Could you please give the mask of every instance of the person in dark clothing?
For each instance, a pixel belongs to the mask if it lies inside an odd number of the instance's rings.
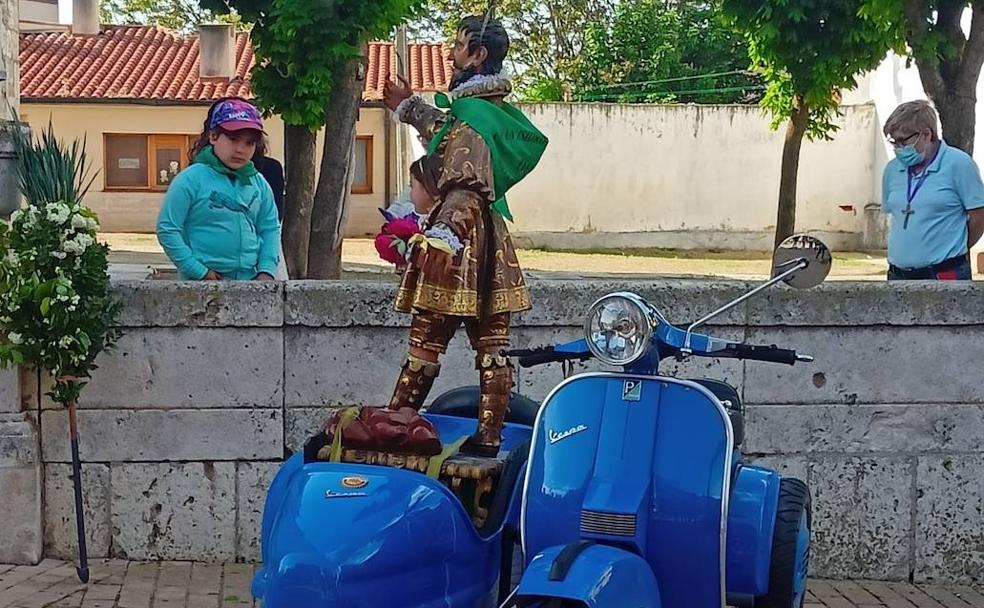
[[[263,175],[273,190],[275,202],[278,212],[278,217],[282,222],[284,211],[285,181],[283,166],[279,161],[271,157],[266,156],[268,149],[268,141],[264,138],[258,144],[252,161],[259,173]]]

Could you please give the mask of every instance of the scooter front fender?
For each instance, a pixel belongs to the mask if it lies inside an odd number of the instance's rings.
[[[522,606],[544,598],[561,598],[581,602],[590,608],[662,608],[657,582],[648,563],[636,554],[614,547],[582,541],[565,546],[550,547],[534,557],[525,571],[516,594],[517,603]]]

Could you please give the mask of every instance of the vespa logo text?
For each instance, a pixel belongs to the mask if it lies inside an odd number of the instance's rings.
[[[550,444],[555,444],[561,441],[584,431],[588,430],[588,427],[584,425],[579,425],[564,431],[559,431],[548,430],[548,437]]]
[[[327,490],[325,493],[325,498],[329,499],[340,498],[348,498],[367,497],[369,493],[363,492],[340,492],[332,490]]]

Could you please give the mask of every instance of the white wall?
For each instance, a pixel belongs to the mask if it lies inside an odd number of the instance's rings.
[[[47,2],[38,2],[30,0],[19,0],[19,7],[20,19],[34,22],[55,23],[59,23],[59,5]]]
[[[739,106],[570,104],[523,104],[522,110],[551,140],[539,167],[510,193],[509,200],[516,222],[510,229],[540,245],[597,247],[608,243],[631,246],[770,248],[775,219],[784,132],[774,132],[758,107]],[[872,143],[877,124],[873,105],[845,107],[836,139],[831,142],[804,142],[799,175],[797,228],[841,238],[840,246],[856,245],[864,223],[863,208],[876,200]]]

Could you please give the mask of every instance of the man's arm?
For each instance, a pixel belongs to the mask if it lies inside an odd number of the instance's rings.
[[[955,174],[955,187],[962,204],[967,211],[968,233],[968,249],[975,245],[984,233],[984,186],[978,166],[970,156],[960,156],[962,162],[957,167]]]
[[[968,249],[974,247],[984,234],[984,207],[979,208],[968,210]]]

